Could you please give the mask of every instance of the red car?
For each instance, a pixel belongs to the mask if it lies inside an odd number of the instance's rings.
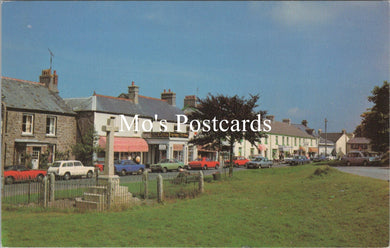
[[[204,157],[188,163],[188,169],[201,169],[206,170],[210,168],[213,168],[218,169],[220,165],[218,161],[213,161],[210,159]]]
[[[246,163],[250,161],[251,160],[244,158],[246,157],[240,156],[234,156],[233,159],[233,166],[237,167],[241,166],[245,166]],[[226,167],[230,165],[230,161],[226,159],[225,164]]]
[[[5,168],[4,175],[5,184],[11,184],[15,182],[26,181],[31,180],[42,181],[42,179],[46,176],[47,172],[44,170],[35,170],[29,169],[24,166],[20,165],[16,165]]]

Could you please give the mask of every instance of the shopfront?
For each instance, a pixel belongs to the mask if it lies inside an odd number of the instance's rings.
[[[184,164],[188,164],[188,142],[189,138],[187,133],[165,132],[147,132],[143,133],[143,137],[146,141],[148,145],[149,149],[147,156],[146,163],[151,164],[156,163],[162,159],[169,159],[173,158],[183,162]]]
[[[149,148],[147,143],[144,139],[136,137],[114,137],[114,159],[116,160],[133,159],[140,158],[141,163],[145,163],[147,155]],[[106,136],[100,136],[99,141],[99,146],[103,149],[105,149],[106,143]],[[105,152],[98,154],[98,161],[104,161],[104,158]]]

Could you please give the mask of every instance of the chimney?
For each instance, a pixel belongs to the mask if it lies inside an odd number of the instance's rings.
[[[318,135],[321,135],[322,131],[322,129],[318,129]]]
[[[53,76],[51,73],[51,69],[45,69],[47,70],[42,70],[42,74],[39,78],[40,83],[44,84],[51,92],[55,93],[59,93],[58,88],[58,74],[57,76],[55,69]]]
[[[269,119],[271,122],[272,124],[274,121],[274,117],[276,116],[272,115],[268,115],[270,116],[266,116],[266,119]]]
[[[197,104],[196,103],[196,96],[194,95],[188,95],[190,96],[185,96],[184,103],[184,107],[193,107],[195,108]]]
[[[306,128],[308,124],[308,121],[306,120],[302,120],[301,124],[302,122],[302,126],[303,124]]]
[[[138,100],[139,86],[136,86],[134,82],[135,81],[132,81],[132,85],[130,86],[128,86],[128,99],[132,100],[135,104],[138,104],[139,102]]]
[[[290,125],[291,123],[291,119],[283,119],[282,122],[287,124]]]
[[[346,134],[346,129],[342,129],[342,134]]]
[[[166,100],[169,105],[176,106],[176,93],[172,92],[171,92],[170,88],[167,93],[166,91],[165,88],[163,93],[161,93],[161,98],[162,100]]]

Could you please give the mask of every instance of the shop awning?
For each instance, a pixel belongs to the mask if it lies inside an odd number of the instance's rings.
[[[316,147],[309,147],[309,152],[312,153],[318,153],[318,148]]]
[[[258,145],[258,150],[261,151],[265,151],[267,148],[265,145],[261,144]]]
[[[306,149],[304,147],[300,146],[299,149],[300,150],[305,151]]]
[[[214,150],[210,149],[205,146],[202,146],[198,145],[197,148],[198,152],[217,152]]]
[[[147,142],[143,139],[142,138],[128,137],[114,137],[114,152],[148,152],[148,146]],[[105,149],[106,143],[106,138],[105,136],[101,136],[99,140],[99,146],[104,149]]]

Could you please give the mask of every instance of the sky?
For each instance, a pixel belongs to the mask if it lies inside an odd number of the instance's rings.
[[[176,105],[182,109],[185,95],[196,95],[202,99],[209,94],[248,97],[259,93],[258,109],[265,110],[278,121],[289,117],[294,124],[306,119],[310,128],[325,130],[324,118],[328,118],[327,132],[341,132],[342,128],[352,133],[361,120],[360,115],[373,105],[366,100],[376,85],[381,86],[385,80],[389,82],[389,1],[328,2],[264,1],[216,2],[162,2],[158,1],[78,2],[33,2],[23,1],[19,2],[1,2],[1,72],[2,76],[38,82],[42,70],[50,68],[50,49],[53,53],[53,68],[59,76],[59,91],[62,98],[87,97],[95,93],[114,97],[126,91],[133,80],[140,88],[140,95],[159,98],[164,89],[176,92]]]

